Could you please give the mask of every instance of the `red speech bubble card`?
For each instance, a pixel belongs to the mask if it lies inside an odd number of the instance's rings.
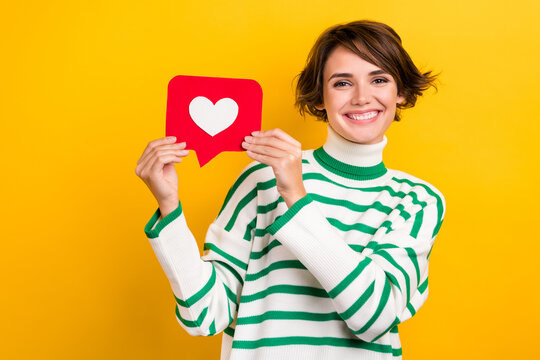
[[[255,80],[191,76],[177,76],[170,80],[168,87],[166,122],[166,136],[176,136],[178,142],[186,141],[187,149],[195,150],[201,168],[222,151],[244,151],[241,144],[245,136],[261,129],[262,105],[262,88]]]

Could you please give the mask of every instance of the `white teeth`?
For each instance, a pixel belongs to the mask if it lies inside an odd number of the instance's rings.
[[[358,114],[347,114],[346,116],[354,120],[365,120],[373,118],[378,115],[378,111],[374,111],[360,115]]]

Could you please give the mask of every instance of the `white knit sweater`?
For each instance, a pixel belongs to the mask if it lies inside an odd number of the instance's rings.
[[[402,353],[397,325],[413,316],[426,300],[428,293],[428,258],[445,213],[445,202],[441,193],[430,184],[403,172],[384,168],[381,155],[388,139],[374,145],[361,145],[349,142],[328,127],[328,139],[322,148],[303,152],[303,179],[308,194],[288,209],[276,188],[276,181],[271,167],[254,162],[245,169],[230,190],[219,214],[208,230],[204,246],[205,254],[200,258],[196,242],[185,221],[181,206],[159,222],[159,208],[145,228],[149,240],[170,282],[176,301],[176,314],[181,326],[192,335],[214,335],[224,330],[221,359],[310,359],[400,359]]]

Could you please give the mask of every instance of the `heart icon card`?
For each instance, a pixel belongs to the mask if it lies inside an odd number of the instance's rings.
[[[187,149],[195,150],[201,168],[222,151],[244,151],[241,144],[245,136],[261,129],[262,107],[262,88],[255,80],[245,79],[187,76],[179,75],[170,80],[168,88],[166,119],[166,136],[176,136],[178,142],[186,141]]]

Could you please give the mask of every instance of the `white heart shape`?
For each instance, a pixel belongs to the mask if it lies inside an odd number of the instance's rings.
[[[207,98],[202,96],[198,96],[191,101],[189,107],[189,112],[192,119],[200,128],[211,136],[214,136],[226,129],[234,122],[238,114],[238,105],[232,98],[223,98],[217,101],[215,105]]]

